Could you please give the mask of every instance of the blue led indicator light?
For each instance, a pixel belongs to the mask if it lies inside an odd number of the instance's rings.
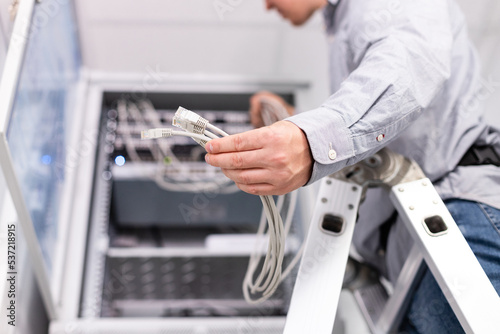
[[[124,157],[121,155],[115,157],[115,161],[116,165],[121,166],[123,166],[125,163],[126,162],[125,157]]]

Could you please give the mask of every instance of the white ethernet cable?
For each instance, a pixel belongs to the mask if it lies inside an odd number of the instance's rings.
[[[165,141],[154,144],[146,145],[157,162],[158,166],[151,178],[161,188],[169,191],[182,192],[218,191],[225,194],[234,193],[239,191],[238,187],[228,178],[222,174],[206,176],[195,174],[181,173],[174,175],[169,175],[164,171],[165,157],[167,157],[178,166],[181,171],[184,167],[177,158],[168,142]],[[135,102],[121,98],[117,103],[118,121],[122,134],[124,143],[124,147],[131,161],[139,162],[143,160],[137,152],[134,136],[136,128],[144,128],[147,126],[154,128],[162,128],[162,124],[159,115],[150,101],[146,99]],[[211,138],[205,138],[202,140],[208,140]],[[186,171],[190,169],[186,166]]]
[[[282,267],[285,250],[285,239],[290,229],[294,208],[295,210],[296,195],[292,195],[292,200],[289,204],[286,225],[285,229],[280,215],[280,211],[276,206],[273,197],[269,196],[260,196],[262,202],[265,215],[267,219],[269,240],[267,252],[260,274],[255,278],[255,271],[260,261],[260,252],[256,252],[251,256],[243,284],[243,293],[247,302],[252,303],[259,303],[271,297],[283,279],[293,269],[289,266],[285,271],[285,275],[282,276]],[[186,131],[174,131],[173,129],[161,128],[145,130],[141,132],[141,139],[165,138],[177,135],[190,137],[204,147],[207,142],[212,139],[219,138],[214,132],[223,136],[229,136],[224,131],[212,125],[205,119],[193,112],[184,108],[179,107],[173,119],[172,125],[181,128]],[[257,235],[264,235],[265,225],[262,218]],[[290,265],[295,265],[300,257],[298,253]],[[252,295],[261,296],[254,299]],[[283,200],[281,200],[279,207],[281,208]]]
[[[174,136],[181,136],[190,137],[196,140],[203,141],[208,141],[212,139],[202,134],[192,133],[181,131],[175,131],[170,128],[156,128],[154,129],[150,129],[141,131],[141,139],[149,139],[166,138]]]
[[[189,133],[199,134],[201,135],[205,134],[205,130],[208,124],[208,120],[183,107],[179,107],[174,116],[171,124],[186,131]],[[214,134],[210,133],[208,135],[209,140],[200,140],[193,137],[194,140],[204,147],[207,141],[212,139],[217,138]]]
[[[266,126],[271,124],[277,121],[282,120],[290,116],[287,111],[285,107],[275,100],[271,98],[264,96],[260,96],[261,108],[261,114],[263,122]]]
[[[164,169],[162,168],[164,163],[163,157],[169,156],[178,166],[182,166],[171,149],[169,144],[163,145],[158,141],[158,152],[164,156],[156,159],[161,167],[157,168],[153,179],[157,185],[163,189],[170,191],[179,191],[198,192],[202,190],[207,191],[213,191],[217,190],[221,193],[233,193],[239,191],[239,188],[228,178],[222,174],[217,178],[209,180],[205,179],[197,179],[193,176],[188,177],[185,181],[178,178],[170,179],[163,174]],[[153,105],[149,100],[139,100],[136,105],[130,102],[135,112],[130,113],[136,124],[146,124],[148,119],[151,124],[158,129],[162,127],[160,118]],[[137,108],[143,109],[145,116],[142,115]],[[152,147],[150,152],[155,153]]]
[[[269,279],[269,274],[274,268],[275,259],[269,262],[267,256],[266,257],[259,276],[254,281],[255,272],[261,260],[259,244],[256,244],[256,249],[250,258],[246,274],[243,283],[243,291],[245,298],[248,302],[257,303],[266,300],[275,290],[279,284],[288,276],[300,259],[304,248],[304,242],[301,247],[286,269],[281,273],[282,257],[279,261],[279,272],[280,276],[277,281],[271,280],[262,281],[266,274]],[[261,113],[263,121],[266,126],[288,117],[288,114],[283,106],[271,99],[265,97],[261,97]],[[290,200],[287,212],[283,236],[282,247],[285,243],[284,239],[288,234],[290,230],[297,199],[297,191],[292,192],[278,197],[277,211],[278,217],[286,197]],[[264,208],[259,225],[257,235],[261,236],[264,234],[266,218],[270,221],[267,208],[263,201]],[[271,225],[269,225],[269,232],[270,240],[267,255],[271,254],[270,249],[272,246],[272,236]],[[250,293],[255,294],[260,291],[263,295],[254,301],[250,296]],[[274,289],[271,292],[267,292],[270,288]],[[272,196],[270,200],[274,203]]]
[[[261,108],[261,114],[263,119],[264,125],[268,126],[277,121],[282,120],[289,116],[289,115],[284,106],[272,99],[265,96],[260,96]],[[298,196],[297,190],[287,194],[279,196],[277,205],[280,212],[286,195],[290,201],[286,216],[285,227],[285,236],[287,236],[291,227],[291,220],[293,216]],[[305,246],[305,242],[302,242],[302,244],[295,256],[288,265],[288,267],[283,271],[281,279],[282,281],[288,276],[299,261],[302,255]],[[259,254],[256,250],[249,263],[249,267],[256,267],[259,262]],[[265,214],[263,210],[259,226],[259,231],[264,229],[266,220]],[[252,277],[250,274],[253,270],[248,269],[248,270],[244,280],[249,281],[245,284],[250,284]]]
[[[125,149],[128,155],[132,160],[139,161],[141,160],[134,147],[130,130],[127,126],[124,126],[124,141]],[[127,101],[123,100],[119,100],[117,106],[117,111],[118,115],[119,123],[123,124],[127,123],[128,116],[127,105]]]

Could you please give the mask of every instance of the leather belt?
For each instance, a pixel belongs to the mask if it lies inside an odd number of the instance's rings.
[[[458,164],[460,166],[483,165],[488,165],[490,164],[495,166],[500,167],[500,156],[495,150],[492,146],[482,146],[472,145],[469,149],[464,155]]]

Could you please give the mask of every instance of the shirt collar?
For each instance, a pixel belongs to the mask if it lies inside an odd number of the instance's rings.
[[[326,6],[323,11],[324,19],[327,31],[328,31],[332,28],[333,28],[334,23],[334,19],[335,13],[337,6],[340,1],[341,0],[328,0],[328,4]]]

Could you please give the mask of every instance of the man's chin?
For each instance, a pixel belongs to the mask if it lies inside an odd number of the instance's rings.
[[[301,26],[306,22],[305,20],[295,21],[290,20],[290,23],[294,26],[299,27],[297,26]]]
[[[307,19],[297,18],[287,18],[288,21],[294,26],[299,27],[297,26],[302,26],[306,21],[307,23]]]
[[[283,19],[288,21],[294,26],[300,26],[304,24],[308,20],[310,16],[308,17],[294,17],[293,15],[291,16],[285,15],[287,14],[283,12],[278,10],[279,13]]]

